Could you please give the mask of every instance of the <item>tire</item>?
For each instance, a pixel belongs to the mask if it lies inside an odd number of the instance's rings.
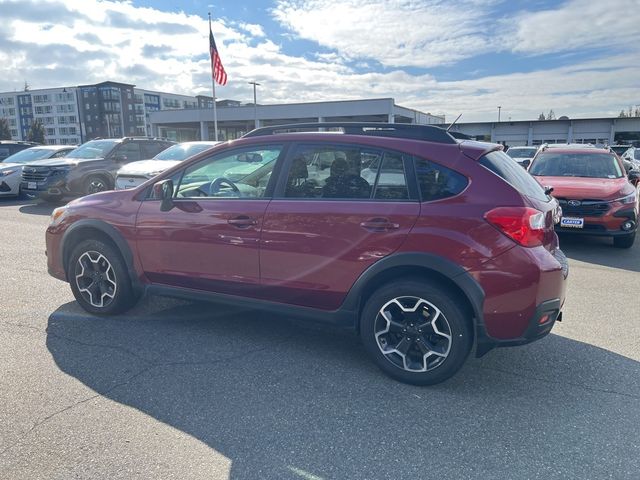
[[[104,177],[100,175],[90,175],[84,182],[84,191],[87,195],[100,192],[109,190],[111,189],[110,182]]]
[[[614,247],[618,248],[627,249],[632,247],[635,240],[636,234],[635,232],[628,235],[613,237],[613,243]]]
[[[459,300],[451,293],[432,283],[416,279],[407,279],[382,286],[369,297],[361,313],[360,322],[360,336],[367,351],[379,368],[396,380],[415,385],[431,385],[439,383],[453,376],[463,365],[472,347],[473,333],[469,317],[459,305]]]
[[[99,240],[85,240],[77,245],[72,251],[67,268],[67,275],[75,298],[82,308],[90,313],[100,315],[115,315],[126,311],[135,305],[138,299],[131,285],[131,281],[125,264],[119,251],[111,245]]]

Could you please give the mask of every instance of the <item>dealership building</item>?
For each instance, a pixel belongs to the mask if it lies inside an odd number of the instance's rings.
[[[451,130],[468,135],[476,139],[493,142],[504,142],[509,146],[530,145],[540,145],[546,143],[576,143],[609,144],[636,142],[640,141],[640,117],[571,119],[564,117],[556,120],[517,121],[463,123],[454,125]]]
[[[297,123],[320,122],[373,122],[410,123],[430,125],[443,125],[445,121],[444,117],[397,105],[393,98],[299,103],[259,105],[224,102],[217,102],[218,139],[225,140],[237,138],[257,127]],[[158,111],[151,113],[150,120],[154,136],[164,137],[177,141],[206,140],[214,139],[214,113],[212,107],[186,110]]]

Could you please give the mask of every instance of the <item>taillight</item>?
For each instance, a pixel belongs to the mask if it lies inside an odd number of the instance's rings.
[[[525,207],[498,207],[487,212],[484,217],[486,220],[500,231],[519,244],[526,247],[533,247],[542,245],[545,233],[545,214],[533,208]]]

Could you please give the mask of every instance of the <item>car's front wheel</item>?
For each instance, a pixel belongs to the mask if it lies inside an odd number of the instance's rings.
[[[362,310],[360,322],[360,334],[365,347],[377,365],[386,373],[399,381],[419,385],[431,385],[444,381],[452,376],[461,368],[471,349],[472,343],[472,332],[470,319],[453,294],[430,282],[415,280],[406,280],[384,285],[372,294]]]
[[[107,179],[102,176],[98,175],[92,175],[85,180],[84,186],[84,190],[86,194],[90,194],[97,193],[108,190],[111,188],[109,183]]]
[[[126,267],[121,255],[111,244],[98,240],[87,240],[78,244],[71,253],[67,270],[67,274],[73,294],[81,307],[90,313],[101,315],[111,315],[123,312],[131,308],[137,302],[137,297],[132,287],[130,278]]]

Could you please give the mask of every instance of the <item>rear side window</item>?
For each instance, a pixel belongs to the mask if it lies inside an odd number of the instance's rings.
[[[422,202],[443,199],[457,195],[465,189],[468,183],[467,178],[463,175],[448,168],[421,158],[415,158],[415,168]]]
[[[544,190],[536,180],[524,169],[516,162],[502,151],[493,151],[481,157],[479,163],[503,179],[510,184],[523,195],[543,201],[549,201],[549,197],[545,194]]]

